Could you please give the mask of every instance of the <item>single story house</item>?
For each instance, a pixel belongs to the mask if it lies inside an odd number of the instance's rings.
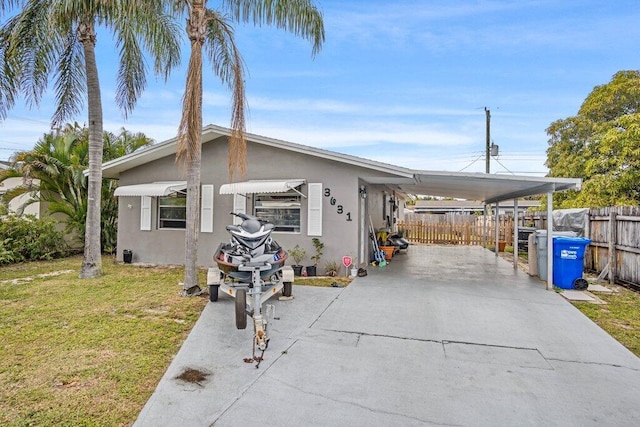
[[[272,236],[286,251],[298,244],[306,250],[305,266],[311,264],[310,258],[315,252],[311,239],[317,236],[324,245],[323,255],[318,266],[320,273],[328,260],[340,263],[343,256],[348,255],[359,263],[368,259],[367,252],[370,220],[375,228],[393,227],[404,207],[405,193],[371,181],[389,181],[399,178],[413,178],[413,171],[388,164],[256,135],[247,134],[247,181],[229,183],[227,169],[229,129],[212,125],[203,128],[201,182],[201,226],[199,240],[198,265],[211,267],[213,253],[219,244],[230,239],[225,227],[235,221],[230,212],[245,212],[271,220],[276,226]],[[184,244],[186,181],[184,169],[175,161],[177,139],[172,139],[103,164],[103,177],[120,179],[116,194],[119,198],[118,236],[117,241],[118,255],[122,260],[122,250],[132,250],[134,262],[169,264],[184,264]]]
[[[286,250],[299,245],[307,251],[307,259],[302,263],[310,266],[310,258],[314,253],[312,238],[317,237],[324,243],[323,255],[318,265],[320,274],[324,271],[324,264],[329,261],[341,262],[343,255],[351,256],[358,265],[367,264],[370,258],[369,227],[394,229],[405,208],[405,200],[409,194],[424,194],[481,200],[487,203],[555,191],[580,188],[579,179],[512,177],[482,174],[420,171],[253,134],[247,134],[247,176],[244,182],[229,183],[227,169],[229,128],[207,124],[202,133],[201,206],[198,264],[204,267],[211,267],[213,253],[220,243],[229,239],[225,226],[235,221],[229,213],[242,211],[269,219],[276,225],[272,237]],[[123,250],[132,250],[134,262],[169,264],[184,264],[184,244],[186,179],[184,170],[175,160],[177,142],[174,138],[103,164],[103,177],[119,179],[119,187],[116,192],[119,202],[117,247],[120,260]]]

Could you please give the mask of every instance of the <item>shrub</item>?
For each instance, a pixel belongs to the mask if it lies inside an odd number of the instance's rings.
[[[38,219],[33,216],[18,217],[12,215],[3,217],[0,221],[0,264],[6,264],[38,260],[47,260],[65,256],[69,254],[69,249],[61,232],[56,230],[55,222],[51,219]]]
[[[317,266],[323,254],[322,250],[324,247],[324,243],[322,243],[319,239],[314,237],[312,240],[316,253],[312,256],[310,257],[313,262],[313,266]]]
[[[294,248],[289,250],[289,254],[294,260],[295,261],[295,265],[300,265],[306,255],[306,251],[298,245],[297,244]]]

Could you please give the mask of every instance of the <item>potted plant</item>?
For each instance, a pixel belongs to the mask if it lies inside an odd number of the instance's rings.
[[[302,271],[303,265],[301,264],[306,255],[306,251],[297,244],[293,249],[289,250],[289,255],[294,259],[295,265],[291,265],[294,271],[294,276],[302,276]]]
[[[350,275],[352,277],[356,277],[358,273],[358,262],[356,257],[351,254],[352,262],[351,266],[350,267],[350,274],[347,275]]]
[[[334,277],[338,275],[339,267],[338,263],[335,261],[329,261],[325,263],[325,273],[327,276]]]
[[[316,251],[314,255],[310,257],[313,262],[313,266],[307,266],[306,268],[307,276],[316,276],[317,266],[322,256],[322,249],[324,248],[324,244],[317,238],[312,238],[312,242]]]

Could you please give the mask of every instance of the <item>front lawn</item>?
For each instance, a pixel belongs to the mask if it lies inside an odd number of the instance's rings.
[[[82,257],[72,257],[67,259],[2,267],[0,271],[0,402],[0,425],[129,425],[134,421],[197,319],[207,301],[207,297],[180,298],[177,283],[183,279],[183,268],[143,268],[116,263],[109,257],[103,258],[104,276],[95,280],[78,279]]]

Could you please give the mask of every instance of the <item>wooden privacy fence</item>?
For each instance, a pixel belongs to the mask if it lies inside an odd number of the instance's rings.
[[[618,281],[640,290],[640,206],[632,207],[617,207],[595,208],[589,209],[588,217],[585,228],[585,236],[591,240],[585,254],[585,270],[598,272],[601,278],[607,277],[610,283]],[[519,220],[520,225],[533,225],[539,229],[547,229],[546,212],[537,212],[533,213],[525,213]]]
[[[585,255],[585,268],[601,273],[600,278],[608,277],[610,284],[617,280],[636,287],[640,284],[640,207],[610,207],[598,209],[590,209],[589,218],[588,237],[592,240]]]
[[[477,216],[469,215],[472,221],[422,221],[422,220],[402,222],[398,223],[398,228],[403,230],[405,236],[411,243],[438,244],[482,245],[484,228],[482,216]],[[500,240],[503,240],[511,244],[513,233],[513,218],[500,215],[499,225],[500,229]],[[495,240],[495,217],[487,217],[486,229],[487,237],[487,243],[490,244]]]

